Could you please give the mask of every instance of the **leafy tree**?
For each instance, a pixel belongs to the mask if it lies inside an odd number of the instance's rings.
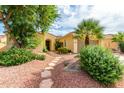
[[[99,39],[103,38],[103,30],[104,28],[100,25],[98,20],[90,19],[86,20],[84,20],[80,23],[78,25],[76,29],[75,27],[75,38],[79,38],[80,39],[85,38],[85,45],[89,45],[89,42],[90,38],[95,36],[95,37]]]
[[[39,32],[40,30],[43,35],[41,36],[43,36],[42,39],[43,50],[46,50],[45,41],[45,35],[49,30],[50,26],[54,23],[55,19],[59,16],[57,11],[57,7],[53,5],[41,5],[43,6],[39,6],[37,12],[38,12],[37,15],[37,23],[36,24],[38,25],[36,25],[39,30]]]
[[[52,5],[47,6],[43,5],[45,6],[39,5],[40,6],[22,5],[20,6],[18,5],[14,6],[0,6],[0,11],[1,9],[0,13],[2,18],[2,22],[3,22],[7,30],[7,34],[8,32],[9,34],[14,41],[16,41],[17,46],[22,47],[26,47],[27,43],[28,45],[31,38],[32,40],[32,36],[33,38],[37,30],[42,31],[40,32],[44,32],[43,33],[48,31],[50,26],[52,25],[56,17],[58,16],[57,11],[57,7]]]
[[[124,32],[118,32],[117,34],[113,36],[112,41],[115,42],[123,42],[124,40]]]

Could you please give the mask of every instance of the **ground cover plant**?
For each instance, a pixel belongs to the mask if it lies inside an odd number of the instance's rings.
[[[81,69],[83,69],[87,71],[89,75],[91,75],[93,78],[94,79],[105,85],[112,85],[116,83],[116,82],[122,78],[123,72],[123,66],[119,61],[119,59],[112,54],[112,52],[107,49],[100,46],[87,46],[83,48],[80,51],[80,63]]]
[[[13,48],[9,50],[4,52],[0,52],[0,65],[5,66],[10,66],[22,64],[36,59],[39,60],[43,60],[46,58],[44,57],[46,56],[42,55],[35,54],[28,50],[21,48]]]

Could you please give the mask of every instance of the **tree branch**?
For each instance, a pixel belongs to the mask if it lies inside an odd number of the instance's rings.
[[[12,12],[11,10],[5,19],[4,19],[6,23],[7,21],[11,16],[12,14]]]
[[[10,33],[12,31],[9,26],[7,22],[7,21],[10,17],[12,13],[11,11],[5,19],[3,15],[3,14],[0,10],[0,16],[2,21],[5,26],[5,27]]]

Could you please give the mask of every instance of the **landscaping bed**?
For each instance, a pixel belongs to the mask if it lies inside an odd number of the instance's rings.
[[[60,65],[59,63],[52,72],[52,77],[54,81],[54,83],[52,87],[55,88],[106,88],[106,86],[104,86],[97,81],[91,78],[91,76],[85,71],[84,70],[80,71],[68,71],[66,70],[65,72],[65,67],[64,62],[66,62],[64,61],[69,62],[69,64],[72,64],[76,62],[78,63],[77,60],[77,58],[73,57],[76,55],[71,54],[73,55],[66,55],[64,56],[63,54],[63,59]],[[124,88],[124,77],[123,79],[119,81],[114,85],[116,86],[107,86],[109,87],[120,88]]]
[[[45,58],[45,56],[40,54],[35,54],[28,50],[21,48],[14,48],[16,47],[9,49],[8,51],[0,52],[0,65],[5,66],[11,66],[18,65],[34,60],[44,60]]]
[[[76,55],[74,54],[70,54],[72,55],[63,55],[63,59],[60,65],[59,63],[52,72],[52,76],[54,77],[52,77],[54,81],[54,83],[52,87],[55,88],[91,88],[89,87],[94,88],[102,87],[102,85],[101,85],[90,77],[85,71],[82,72],[78,71],[80,72],[75,71],[77,72],[71,71],[65,71],[64,69],[65,67],[64,62],[69,62],[69,64],[71,64],[77,62],[77,58],[75,58]]]
[[[49,63],[55,58],[46,54],[43,54],[47,57],[46,58],[44,61],[34,60],[27,63],[21,64],[22,65],[8,67],[2,66],[0,68],[0,87],[3,88],[16,88],[14,87],[19,88],[38,88],[39,86],[39,84],[42,78],[41,77],[41,72],[48,64]]]

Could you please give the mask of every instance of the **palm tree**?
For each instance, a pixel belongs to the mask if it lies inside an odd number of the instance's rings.
[[[78,25],[76,29],[75,27],[75,38],[79,38],[80,39],[84,38],[85,40],[85,45],[89,45],[90,38],[95,36],[95,37],[99,39],[103,38],[103,29],[105,28],[100,25],[98,20],[90,19],[86,20],[84,20],[80,23]]]

